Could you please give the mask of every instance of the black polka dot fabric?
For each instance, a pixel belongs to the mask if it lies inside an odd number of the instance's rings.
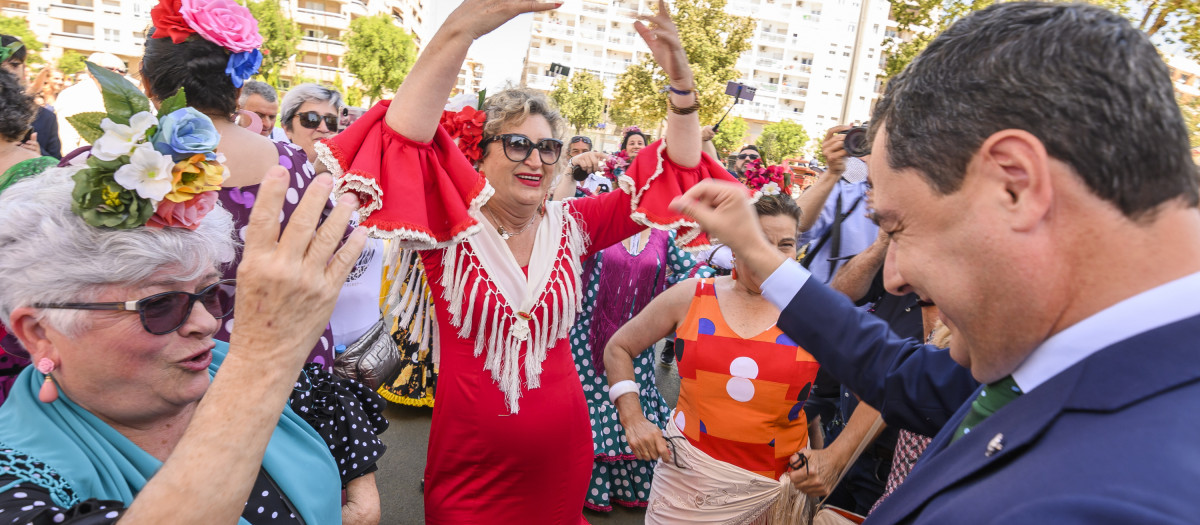
[[[290,400],[291,408],[315,429],[326,442],[338,466],[343,487],[352,480],[376,470],[376,463],[384,453],[386,446],[376,437],[387,429],[388,423],[382,412],[387,404],[379,395],[368,387],[356,381],[337,377],[323,370],[318,364],[309,363],[298,380]]]
[[[14,524],[45,525],[106,525],[116,523],[126,510],[123,503],[113,501],[87,500],[65,510],[54,505],[48,492],[41,487],[23,482],[0,494],[0,525]],[[241,516],[253,525],[294,525],[303,524],[293,507],[264,470],[260,469],[259,475]],[[18,478],[0,475],[0,486],[7,485]]]

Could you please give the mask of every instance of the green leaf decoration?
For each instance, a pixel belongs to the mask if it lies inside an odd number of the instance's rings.
[[[478,96],[478,100],[477,109],[481,111],[484,109],[484,103],[486,98],[487,90],[486,88],[479,92]]]
[[[131,115],[144,111],[151,112],[151,106],[148,98],[139,91],[136,86],[123,76],[89,62],[86,62],[87,68],[100,84],[108,118],[119,124],[129,125]]]
[[[3,47],[0,47],[0,63],[7,62],[15,52],[24,47],[21,42],[17,41],[18,42],[13,42]]]
[[[114,160],[108,161],[102,160],[94,156],[89,156],[86,162],[89,167],[100,173],[115,173],[116,170],[125,165],[130,163],[130,156],[124,155]]]
[[[160,119],[169,114],[175,111],[183,108],[187,106],[184,87],[180,87],[178,91],[173,95],[165,100],[160,104],[157,116]],[[153,136],[148,132],[147,137]]]
[[[104,132],[100,126],[101,121],[108,116],[104,113],[100,112],[87,112],[69,116],[65,119],[73,126],[80,137],[89,143],[93,143],[102,136]]]
[[[102,173],[95,169],[90,168],[78,171],[73,177],[75,184],[72,195],[72,210],[91,226],[120,229],[129,229],[144,226],[154,212],[153,203],[148,199],[141,198],[135,191],[126,189],[115,182],[112,173]]]

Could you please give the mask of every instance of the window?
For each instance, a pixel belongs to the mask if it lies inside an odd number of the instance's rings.
[[[850,52],[843,52],[842,56],[847,57],[851,56],[850,55]]]
[[[120,42],[120,34],[119,30],[106,28],[104,31],[104,41],[109,42]]]
[[[113,0],[103,0],[103,10],[105,14],[117,15],[121,15],[120,2]]]

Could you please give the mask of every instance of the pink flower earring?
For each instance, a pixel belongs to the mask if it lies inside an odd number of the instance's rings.
[[[54,362],[47,358],[43,358],[37,361],[36,369],[45,375],[45,380],[40,389],[38,396],[39,400],[44,403],[51,403],[57,400],[58,396],[58,391],[57,386],[50,374],[56,367]]]

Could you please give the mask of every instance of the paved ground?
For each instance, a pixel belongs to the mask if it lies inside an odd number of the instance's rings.
[[[380,462],[377,477],[378,488],[382,499],[382,525],[415,525],[423,523],[423,504],[420,482],[423,474],[432,409],[392,405],[384,412],[392,425],[382,437],[388,446],[388,451]],[[616,507],[612,513],[584,512],[588,521],[598,524],[639,524],[643,522],[643,511]],[[658,386],[669,405],[673,407],[678,395],[678,376],[673,365],[669,368],[659,365],[656,369]]]

